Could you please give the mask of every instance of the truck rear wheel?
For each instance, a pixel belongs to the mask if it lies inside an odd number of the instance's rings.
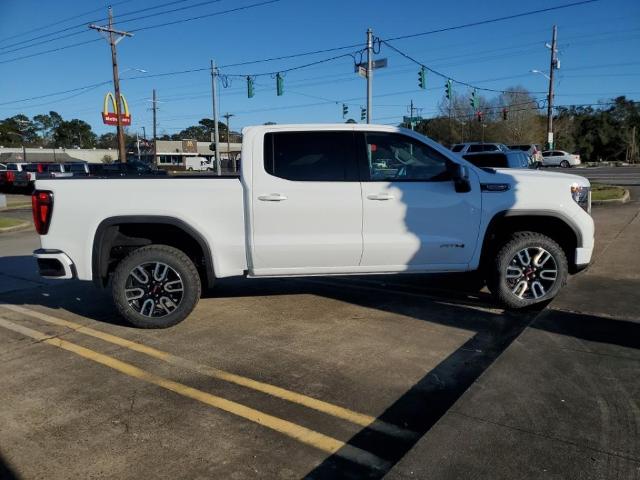
[[[535,232],[516,232],[510,238],[498,251],[491,266],[487,283],[490,290],[501,304],[509,308],[516,309],[523,308],[550,300],[555,297],[559,290],[566,282],[568,271],[567,259],[563,250],[554,240],[542,234]]]
[[[190,314],[197,304],[201,290],[200,276],[192,260],[182,251],[166,245],[149,245],[133,251],[118,264],[113,275],[112,288],[112,296],[119,313],[132,324],[141,328],[166,328],[181,322]]]

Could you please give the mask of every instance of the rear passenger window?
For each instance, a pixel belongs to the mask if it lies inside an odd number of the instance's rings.
[[[482,152],[483,151],[483,146],[479,144],[474,144],[469,146],[468,151],[470,153]]]
[[[266,133],[264,141],[264,163],[266,172],[277,177],[294,181],[358,181],[357,168],[357,160],[355,155],[353,133],[349,131],[339,132],[284,132]]]
[[[452,147],[452,151],[455,152],[459,152],[463,150],[464,145],[455,145]]]

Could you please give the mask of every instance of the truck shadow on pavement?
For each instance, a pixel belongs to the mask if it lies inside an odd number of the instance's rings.
[[[472,332],[471,337],[394,401],[376,420],[414,432],[414,436],[402,439],[365,426],[345,443],[370,452],[389,463],[382,469],[364,466],[345,459],[338,450],[305,476],[310,479],[363,478],[383,478],[442,417],[480,376],[505,351],[527,326],[577,339],[636,349],[640,348],[640,324],[627,321],[551,310],[534,321],[540,310],[506,312],[496,308],[485,293],[479,292],[473,278],[462,275],[455,276],[416,275],[407,278],[403,286],[396,284],[383,295],[382,291],[395,278],[379,278],[372,284],[365,278],[263,279],[229,279],[220,281],[216,288],[203,297],[203,308],[209,308],[206,303],[215,299],[306,294],[335,300]],[[118,325],[127,325],[116,313],[107,291],[99,292],[91,283],[75,281],[59,286],[47,286],[2,294],[0,298],[12,304],[38,305],[53,309],[61,309],[96,321]],[[408,294],[399,290],[401,286],[406,287]]]
[[[13,470],[4,459],[0,452],[0,479],[5,480],[17,480],[20,478]]]

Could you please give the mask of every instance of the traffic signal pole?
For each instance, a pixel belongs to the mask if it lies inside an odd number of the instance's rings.
[[[107,38],[111,48],[111,52],[116,113],[117,125],[117,137],[119,156],[120,162],[126,162],[126,151],[124,137],[124,132],[122,122],[122,107],[118,69],[116,45],[125,37],[130,37],[134,34],[125,31],[121,31],[113,29],[113,12],[111,6],[108,9],[108,26],[104,27],[92,24],[88,27],[103,33],[108,33]]]
[[[373,35],[372,30],[370,27],[367,31],[367,67],[366,71],[367,77],[366,76],[367,84],[367,101],[366,122],[371,124],[372,116],[372,88],[373,66]]]
[[[215,158],[217,175],[221,176],[221,165],[219,144],[219,140],[218,117],[219,119],[217,96],[217,81],[218,71],[214,61],[215,60],[211,60],[211,71],[212,93],[212,105],[214,125],[214,138],[213,140],[215,144]]]
[[[547,111],[547,129],[548,135],[547,139],[548,149],[554,149],[553,126],[553,112],[554,90],[554,71],[557,67],[557,27],[555,24],[553,28],[551,48],[551,56],[549,74],[548,106]]]

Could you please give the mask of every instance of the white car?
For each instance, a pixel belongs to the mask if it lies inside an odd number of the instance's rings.
[[[34,221],[42,247],[34,252],[42,276],[49,278],[78,278],[111,287],[113,301],[121,315],[138,327],[157,328],[172,326],[188,316],[200,297],[201,285],[212,287],[219,278],[245,275],[251,278],[356,274],[482,271],[496,300],[510,308],[521,308],[554,298],[570,274],[589,264],[594,244],[594,224],[590,214],[590,182],[576,175],[521,169],[483,170],[419,133],[398,127],[362,124],[275,125],[248,127],[243,130],[241,175],[220,177],[90,178],[37,180],[33,197]]]
[[[557,150],[551,150],[549,151],[543,151],[542,154],[543,159],[542,162],[543,166],[559,166],[563,168],[567,168],[581,164],[580,155],[571,154],[565,151]]]

